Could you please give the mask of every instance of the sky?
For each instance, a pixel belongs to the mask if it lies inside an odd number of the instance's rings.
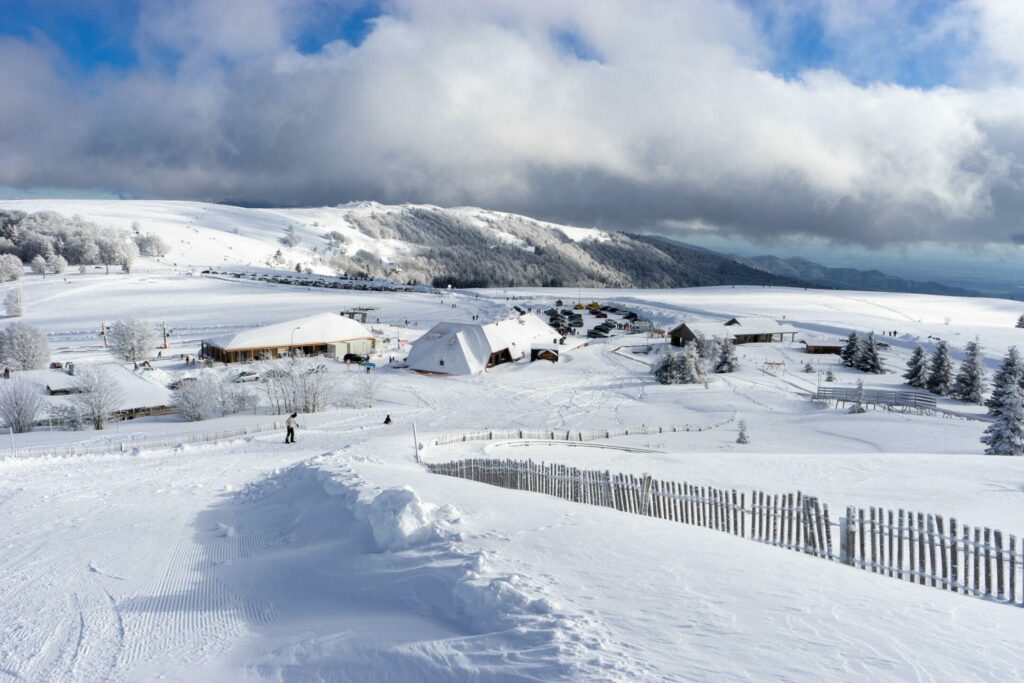
[[[0,0],[0,194],[183,198],[270,205],[334,204],[356,199],[479,206],[581,225],[663,234],[705,242],[730,242],[762,251],[802,248],[823,253],[904,254],[923,244],[953,253],[1018,253],[1024,238],[1024,3],[1019,0],[395,0]]]

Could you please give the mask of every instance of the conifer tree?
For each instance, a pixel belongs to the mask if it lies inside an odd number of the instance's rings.
[[[653,374],[657,381],[662,384],[674,384],[678,383],[678,365],[676,353],[668,352],[658,363],[653,370]]]
[[[840,356],[843,365],[854,368],[859,354],[860,340],[856,331],[852,331],[848,337],[845,345],[841,351]]]
[[[922,346],[918,345],[915,349],[908,363],[908,368],[903,376],[911,387],[922,389],[926,388],[929,376],[929,372],[928,359]]]
[[[1021,314],[1016,323],[1016,328],[1024,328],[1024,314]]]
[[[706,379],[703,366],[695,344],[687,344],[680,355],[678,372],[679,378],[679,383],[686,384],[694,384],[703,383]]]
[[[1008,381],[1002,396],[1002,407],[994,422],[987,428],[981,440],[987,445],[986,454],[997,455],[1010,455],[1017,456],[1024,455],[1024,392],[1018,382]]]
[[[1001,412],[1003,405],[1003,398],[1010,384],[1021,384],[1024,380],[1024,369],[1016,346],[1011,346],[1000,367],[993,379],[991,395],[985,404],[989,409],[989,415],[998,416]]]
[[[714,369],[714,373],[729,373],[736,372],[739,368],[739,363],[736,354],[735,344],[732,340],[726,339],[720,344],[719,353]]]
[[[980,405],[984,402],[985,374],[985,368],[980,343],[976,339],[965,346],[965,358],[956,377],[951,393],[955,397],[963,401]]]
[[[949,393],[953,380],[953,368],[948,345],[945,341],[939,341],[930,360],[931,370],[926,388],[933,393],[944,396]]]
[[[862,371],[872,374],[885,374],[885,368],[880,356],[873,332],[868,335],[867,340],[861,343],[859,347],[859,354],[856,360],[856,367]]]

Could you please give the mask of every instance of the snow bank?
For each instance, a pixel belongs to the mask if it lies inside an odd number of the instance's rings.
[[[375,542],[381,551],[392,552],[404,550],[443,538],[445,529],[455,514],[454,508],[443,510],[432,504],[422,501],[416,492],[407,486],[385,490],[378,494],[370,504],[366,519],[370,525]]]

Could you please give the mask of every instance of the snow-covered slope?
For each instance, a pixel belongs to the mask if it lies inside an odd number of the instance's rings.
[[[205,203],[137,200],[38,200],[1,201],[0,208],[27,212],[52,211],[68,217],[78,215],[104,226],[127,229],[136,224],[142,232],[159,234],[171,247],[164,265],[192,268],[226,266],[293,268],[298,264],[321,274],[349,273],[391,278],[403,282],[463,286],[545,285],[634,286],[661,287],[727,284],[798,284],[793,280],[771,275],[708,252],[693,250],[683,245],[589,228],[562,226],[512,214],[467,207],[447,209],[428,205],[387,206],[372,202],[356,202],[334,207],[287,209],[252,209]]]

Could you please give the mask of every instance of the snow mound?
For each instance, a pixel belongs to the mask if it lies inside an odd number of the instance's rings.
[[[406,550],[445,537],[445,526],[458,514],[449,505],[443,510],[432,504],[423,501],[414,490],[408,487],[403,487],[384,490],[373,499],[366,514],[367,521],[370,525],[375,542],[381,551],[392,552]]]

